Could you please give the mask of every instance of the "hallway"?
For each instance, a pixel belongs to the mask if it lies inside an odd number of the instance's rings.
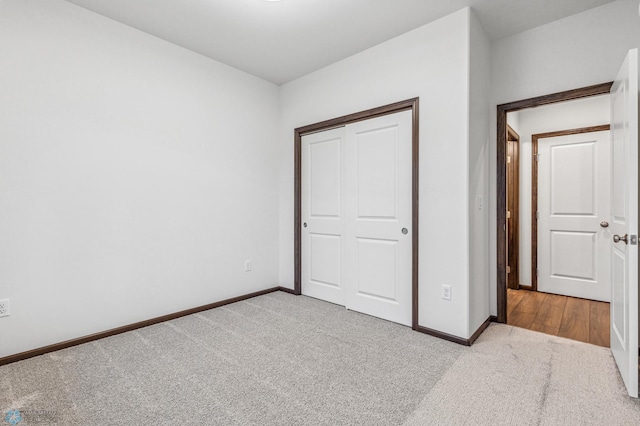
[[[511,325],[605,347],[609,347],[610,336],[609,331],[609,303],[595,301],[533,291],[508,289],[507,302],[507,323]]]

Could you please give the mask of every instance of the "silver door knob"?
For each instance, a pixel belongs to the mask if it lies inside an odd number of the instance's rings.
[[[628,244],[628,234],[623,235],[625,236],[614,235],[613,238],[614,243],[618,243],[618,242],[622,241],[626,244]]]
[[[307,228],[305,227],[307,227],[307,223],[305,223],[307,222],[303,223],[303,227]]]
[[[408,233],[408,229],[406,228],[402,228],[401,232],[406,235]]]
[[[600,226],[603,228],[607,228],[609,225],[610,224],[606,221],[604,221],[600,223]]]

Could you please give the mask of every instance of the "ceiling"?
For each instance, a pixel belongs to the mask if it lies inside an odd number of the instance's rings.
[[[487,34],[493,40],[517,33],[613,1],[609,0],[288,0],[276,1],[254,0],[66,0],[72,3],[277,84],[285,83],[468,6],[474,10]]]

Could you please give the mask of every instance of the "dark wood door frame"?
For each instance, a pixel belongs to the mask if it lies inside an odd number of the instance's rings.
[[[537,291],[537,273],[538,251],[538,219],[537,215],[538,207],[538,163],[537,159],[538,151],[538,140],[541,139],[553,137],[610,130],[610,124],[602,125],[572,129],[550,132],[535,134],[532,135],[532,167],[531,190],[531,222],[532,226],[531,231],[532,268],[531,272],[532,281],[531,290]]]
[[[497,208],[496,213],[497,263],[497,277],[496,281],[497,291],[497,322],[507,323],[507,299],[506,295],[507,289],[506,264],[506,169],[507,113],[529,108],[609,93],[613,82],[600,84],[558,93],[497,105],[497,153],[496,202]]]
[[[519,243],[520,239],[519,234],[520,225],[519,221],[520,211],[519,201],[520,193],[520,185],[519,144],[520,138],[516,131],[507,124],[507,141],[508,145],[507,162],[507,192],[508,196],[507,209],[511,214],[507,219],[507,236],[508,240],[507,245],[508,251],[507,273],[508,277],[507,284],[508,288],[518,289],[520,284],[519,275]]]
[[[300,295],[302,286],[301,275],[302,271],[301,262],[302,253],[301,249],[302,185],[302,161],[301,139],[304,135],[318,132],[377,117],[408,110],[412,111],[412,232],[412,329],[418,329],[418,206],[419,138],[419,98],[413,98],[407,100],[309,125],[294,129],[294,264],[294,294]]]

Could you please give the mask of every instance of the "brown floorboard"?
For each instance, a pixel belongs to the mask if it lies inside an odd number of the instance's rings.
[[[590,307],[592,303],[597,303],[589,300],[570,297],[567,298],[564,315],[569,316],[578,321],[585,322],[589,322],[590,316]],[[608,311],[608,304],[602,302],[598,302],[606,306]]]
[[[514,310],[522,300],[524,296],[524,292],[523,292],[517,291],[519,292],[510,293],[509,296],[507,308],[507,317],[511,316],[511,315]]]
[[[582,321],[578,321],[572,318],[568,318],[568,319],[564,321],[558,332],[558,336],[580,341],[587,343],[591,343],[590,338],[589,322]]]
[[[523,290],[508,289],[507,300],[507,323],[519,327],[606,347],[609,347],[609,303]]]
[[[567,298],[566,297],[550,294],[546,294],[541,305],[538,310],[534,323],[552,329],[556,330],[553,334],[557,334],[561,324]]]
[[[545,297],[545,293],[533,292],[529,291],[524,293],[524,296],[518,305],[515,310],[522,312],[531,313],[537,313]],[[518,291],[517,289],[512,291]]]
[[[607,347],[610,345],[610,314],[609,303],[590,301],[590,323],[593,325],[590,327],[589,342],[596,345]]]
[[[528,313],[515,310],[508,318],[508,324],[524,328],[530,328],[532,325],[535,317],[535,313]]]
[[[556,336],[558,335],[559,326],[546,325],[544,324],[534,322],[529,329],[531,330],[540,332]]]
[[[567,298],[562,322],[558,332],[558,336],[589,343],[590,315],[590,300],[571,298]]]

